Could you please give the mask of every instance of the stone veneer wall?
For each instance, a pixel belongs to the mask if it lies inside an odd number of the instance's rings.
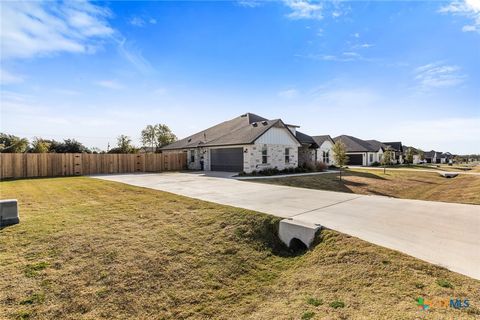
[[[298,161],[299,165],[302,165],[306,163],[310,163],[315,162],[315,150],[305,146],[303,146],[298,148]]]
[[[253,145],[248,145],[244,146],[244,172],[250,173],[255,170],[260,171],[269,168],[277,168],[280,170],[291,167],[293,168],[298,166],[298,149],[296,146],[292,146],[275,144],[255,144]],[[267,152],[268,160],[267,164],[262,164],[262,150],[265,145],[267,148]],[[290,151],[290,159],[289,163],[285,163],[285,147],[289,147]]]

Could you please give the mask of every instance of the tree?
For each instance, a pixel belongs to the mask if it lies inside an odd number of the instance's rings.
[[[135,153],[139,150],[132,145],[132,141],[129,136],[124,135],[120,135],[117,139],[117,146],[116,148],[112,148],[108,153]]]
[[[392,163],[394,156],[393,151],[389,148],[391,147],[387,147],[385,150],[381,159],[381,164],[383,165],[384,169],[384,175],[386,172],[386,166],[392,164]]]
[[[340,169],[340,180],[342,180],[342,167],[346,165],[348,161],[348,157],[346,154],[346,147],[344,143],[340,141],[335,143],[332,149],[333,153],[333,157],[335,162]]]
[[[149,146],[153,149],[155,146],[155,150],[158,147],[157,143],[156,134],[156,126],[158,125],[147,125],[145,129],[142,130],[141,134],[141,138],[143,146]]]
[[[74,139],[66,139],[62,142],[59,142],[54,140],[50,141],[51,145],[50,146],[50,152],[61,153],[91,153],[91,151],[81,143],[77,141]]]
[[[172,143],[176,141],[177,139],[176,135],[172,132],[168,126],[163,124],[158,124],[157,135],[156,137],[158,142],[158,147],[162,147]]]
[[[46,153],[50,152],[51,142],[48,140],[43,139],[41,138],[35,137],[31,144],[32,146],[29,152],[34,153]]]
[[[405,160],[407,164],[413,164],[413,162],[414,152],[412,148],[408,148],[406,154]]]
[[[158,148],[170,144],[176,141],[178,139],[175,135],[167,125],[163,124],[156,124],[154,125],[147,125],[145,129],[142,130],[141,134],[142,142],[143,146],[149,146],[153,149],[154,147],[156,152]]]
[[[22,153],[27,151],[29,146],[29,141],[25,138],[21,138],[13,135],[2,133],[0,133],[0,152],[3,153]]]

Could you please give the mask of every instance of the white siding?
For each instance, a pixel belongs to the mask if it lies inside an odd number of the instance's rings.
[[[267,131],[260,137],[255,141],[255,144],[268,144],[283,145],[296,146],[300,146],[297,141],[293,138],[286,128],[280,128],[272,127]]]

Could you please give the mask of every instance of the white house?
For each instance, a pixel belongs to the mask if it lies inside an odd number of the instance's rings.
[[[182,150],[188,154],[188,169],[199,170],[246,172],[259,171],[269,168],[277,168],[281,170],[287,168],[293,168],[298,166],[298,152],[302,145],[296,136],[280,119],[270,120],[251,113],[247,113],[233,119],[221,123],[161,148],[162,152],[168,152]]]
[[[375,140],[370,140],[366,141],[352,136],[345,135],[341,135],[333,139],[335,143],[341,142],[345,145],[346,149],[346,153],[348,157],[348,165],[354,165],[367,166],[371,165],[376,162],[380,162],[382,158],[386,146],[380,142]]]

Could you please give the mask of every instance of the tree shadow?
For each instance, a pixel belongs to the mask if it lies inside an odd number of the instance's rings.
[[[343,173],[342,171],[342,176],[356,176],[366,178],[376,179],[381,180],[386,180],[385,178],[378,175],[367,172],[353,171],[348,170]]]

